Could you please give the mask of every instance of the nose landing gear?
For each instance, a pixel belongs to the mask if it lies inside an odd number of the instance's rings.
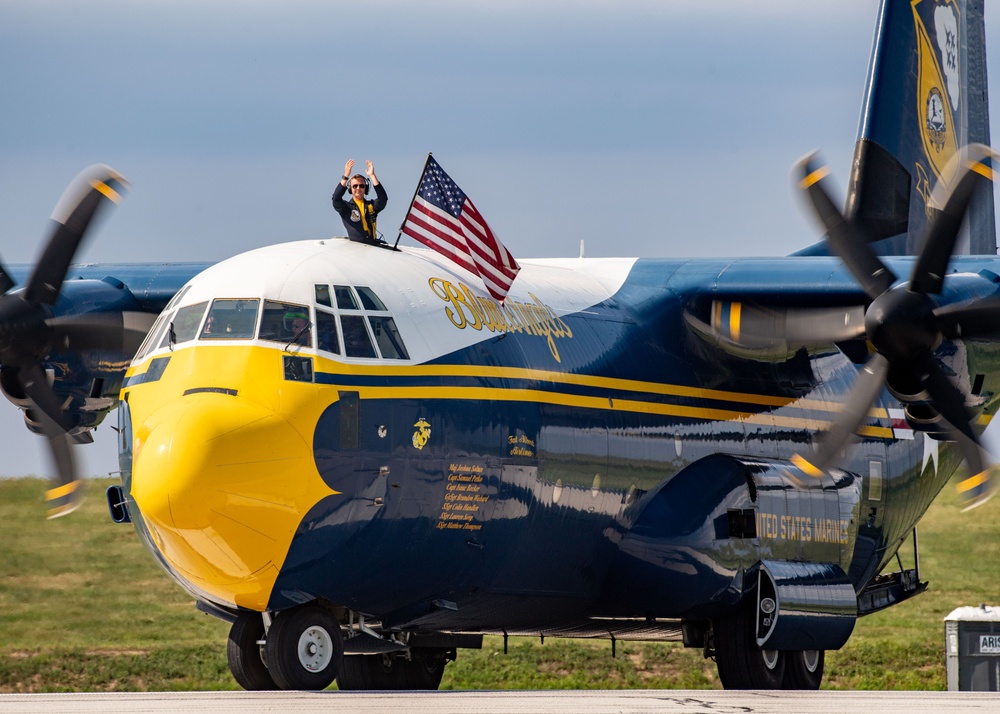
[[[265,649],[265,659],[269,673],[281,690],[323,690],[333,683],[340,671],[343,652],[343,644],[339,622],[327,610],[316,605],[308,605],[276,615],[267,635]]]
[[[232,625],[228,639],[227,652],[230,670],[239,685],[248,690],[322,690],[332,684],[340,672],[343,650],[340,625],[328,611],[316,605],[307,605],[276,615],[265,636],[264,622],[260,612],[242,612]]]

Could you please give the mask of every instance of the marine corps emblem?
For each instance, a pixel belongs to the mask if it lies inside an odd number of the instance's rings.
[[[429,440],[431,433],[430,424],[421,418],[413,425],[418,428],[412,437],[412,444],[416,449],[421,450]]]

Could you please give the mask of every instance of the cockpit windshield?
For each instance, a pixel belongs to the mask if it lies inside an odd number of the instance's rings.
[[[200,336],[201,339],[252,339],[256,328],[259,299],[215,299],[213,303]]]
[[[314,288],[315,305],[254,298],[215,298],[210,304],[206,301],[177,308],[170,306],[159,317],[137,355],[137,360],[152,352],[173,347],[187,341],[250,340],[257,339],[300,348],[315,348],[320,351],[348,358],[406,360],[410,358],[392,314],[375,292],[367,286],[316,284]]]
[[[207,301],[179,308],[170,323],[167,330],[160,343],[159,348],[168,347],[172,349],[174,345],[193,340],[197,334],[208,303]]]
[[[309,318],[309,310],[308,306],[269,300],[265,300],[261,322],[259,339],[309,347],[313,345],[311,324]]]

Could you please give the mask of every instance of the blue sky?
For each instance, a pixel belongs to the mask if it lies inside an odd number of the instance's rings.
[[[358,1],[150,0],[128,1],[0,0],[0,255],[6,263],[33,262],[53,207],[70,179],[90,163],[109,163],[131,180],[134,189],[87,244],[80,258],[89,262],[216,260],[269,243],[328,236],[341,231],[329,200],[346,158],[371,159],[391,198],[379,228],[393,242],[428,150],[470,196],[515,257],[576,256],[584,239],[588,256],[782,255],[817,240],[791,189],[789,166],[806,152],[820,148],[846,186],[878,2],[874,0],[840,0],[834,3],[770,0],[639,1],[579,0],[482,2],[385,0]],[[18,410],[0,403],[0,474],[47,472],[41,439],[25,439]],[[116,468],[113,433],[102,426],[95,446],[79,449],[85,473],[105,473]],[[1000,25],[987,7],[988,53],[999,57]]]

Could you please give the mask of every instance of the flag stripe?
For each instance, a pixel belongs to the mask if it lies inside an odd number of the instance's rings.
[[[460,236],[453,230],[449,229],[446,224],[439,222],[434,222],[434,218],[421,215],[423,212],[415,205],[403,226],[403,232],[431,248],[441,253],[474,274],[478,274],[476,267],[468,254]]]
[[[502,302],[521,268],[506,248],[496,237],[470,199],[441,168],[432,157],[428,158],[417,193],[404,221],[401,231],[421,243],[439,252],[465,269],[479,276],[492,296]]]
[[[487,242],[485,246],[493,257],[493,262],[515,272],[518,269],[512,255],[495,237],[471,201],[467,198],[465,203],[469,212],[463,211],[463,219],[468,218],[475,221],[481,228],[477,230],[477,234],[485,237]]]
[[[427,204],[418,198],[414,206],[421,216],[425,225],[436,230],[438,235],[448,242],[454,250],[467,254],[468,252],[461,225],[447,214],[442,212],[432,205]]]

